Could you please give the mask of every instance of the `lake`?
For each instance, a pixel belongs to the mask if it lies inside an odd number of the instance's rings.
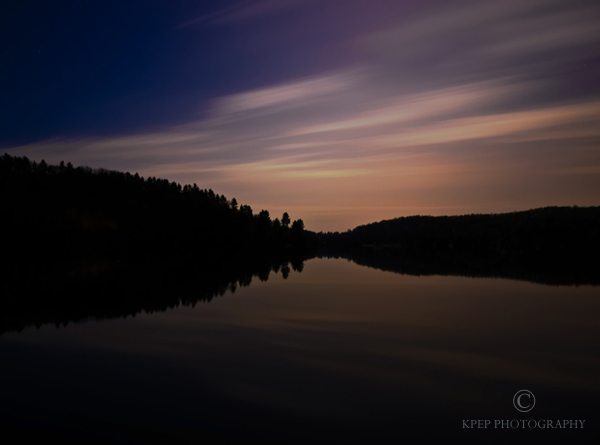
[[[551,286],[505,279],[403,275],[360,266],[344,259],[313,259],[284,279],[281,273],[271,273],[267,282],[254,278],[252,284],[203,303],[125,318],[83,321],[59,327],[49,324],[0,335],[3,427],[23,434],[102,443],[216,443],[232,439],[238,443],[384,443],[451,438],[488,443],[555,441],[594,442],[599,437],[600,353],[600,286]],[[516,410],[515,395],[520,390],[531,391],[518,401],[526,413]]]

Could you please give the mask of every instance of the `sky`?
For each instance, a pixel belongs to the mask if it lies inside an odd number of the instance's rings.
[[[256,213],[266,208],[274,219],[286,211],[313,231],[343,231],[361,224],[408,215],[447,215],[508,212],[546,206],[600,206],[600,3],[592,1],[516,0],[491,1],[319,0],[240,0],[202,1],[104,0],[100,2],[24,0],[0,4],[0,152],[50,163],[64,162],[158,177],[213,190],[252,208]]]

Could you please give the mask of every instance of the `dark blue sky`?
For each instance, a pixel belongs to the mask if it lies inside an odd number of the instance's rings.
[[[134,131],[191,119],[198,101],[226,92],[234,78],[236,62],[227,49],[227,40],[236,37],[229,29],[221,28],[200,30],[176,27],[192,17],[209,13],[220,8],[225,2],[164,2],[142,0],[89,2],[73,1],[6,2],[2,7],[2,63],[1,84],[4,104],[2,142],[20,143],[65,134],[103,134]]]
[[[24,1],[0,3],[0,150],[54,163],[64,161],[168,178],[185,183],[194,182],[275,214],[285,211],[302,218],[312,230],[343,230],[361,223],[410,214],[450,214],[520,210],[547,205],[599,205],[600,190],[600,5],[594,2],[546,0],[486,2],[475,0],[443,1],[371,0],[86,1]]]
[[[35,1],[5,2],[1,7],[2,70],[0,79],[3,101],[1,144],[18,144],[59,135],[128,133],[198,119],[202,103],[211,98],[305,76],[340,66],[349,60],[341,45],[335,53],[326,51],[327,44],[352,33],[352,17],[340,17],[352,13],[352,7],[339,9],[340,2],[289,2],[290,8],[277,8],[276,2],[204,1],[108,1],[99,2],[65,1]],[[253,13],[252,6],[266,4]]]

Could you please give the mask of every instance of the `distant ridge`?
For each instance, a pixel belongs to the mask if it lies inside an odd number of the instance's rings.
[[[338,256],[351,259],[359,264],[408,274],[429,275],[433,274],[501,277],[526,280],[549,284],[600,284],[600,207],[548,207],[501,214],[476,214],[456,216],[409,216],[362,225],[343,233],[316,233],[313,238],[319,242],[321,256]]]
[[[272,219],[267,209],[255,214],[250,207],[196,185],[181,185],[164,179],[66,164],[52,165],[6,154],[0,157],[0,196],[3,215],[0,224],[3,236],[13,242],[4,245],[1,295],[16,295],[25,292],[60,293],[71,287],[105,289],[118,283],[129,289],[158,289],[163,284],[178,281],[184,276],[219,274],[234,264],[236,271],[248,269],[243,265],[258,262],[274,269],[315,256],[345,257],[363,265],[410,274],[441,274],[514,278],[549,284],[600,284],[600,207],[548,207],[508,213],[449,216],[408,216],[362,225],[342,233],[316,233],[305,230],[302,219],[291,221],[288,214]]]
[[[590,243],[597,244],[600,240],[600,207],[558,207],[554,206],[514,212],[491,214],[468,214],[456,216],[409,216],[365,224],[342,233],[323,233],[319,235],[333,239],[341,239],[354,244],[377,244],[381,247],[425,248],[438,250],[470,248],[489,249],[517,248],[524,251],[533,248],[548,248],[553,250],[565,248],[586,248]]]

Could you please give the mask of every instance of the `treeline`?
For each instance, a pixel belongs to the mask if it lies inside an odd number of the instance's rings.
[[[277,257],[302,250],[305,243],[304,224],[300,218],[292,223],[287,213],[272,220],[267,209],[255,214],[249,205],[238,205],[237,201],[195,185],[184,185],[153,177],[144,178],[139,175],[86,167],[75,167],[70,164],[50,165],[44,162],[32,162],[26,157],[14,157],[7,154],[0,157],[0,200],[3,216],[0,222],[3,238],[4,278],[1,290],[4,294],[17,292],[32,281],[45,280],[50,288],[59,288],[61,281],[123,275],[146,264],[155,270],[178,270],[191,264],[214,270],[227,265],[232,258]]]
[[[600,246],[600,207],[549,207],[517,212],[498,214],[476,214],[456,216],[409,216],[363,225],[342,233],[319,233],[319,239],[326,245],[333,248],[340,247],[348,248],[363,247],[374,249],[393,249],[405,252],[471,252],[481,254],[517,254],[524,255],[541,253],[554,255],[558,253],[581,253]]]
[[[549,207],[502,214],[476,214],[456,216],[414,216],[398,218],[360,226],[343,233],[321,233],[313,235],[319,244],[319,256],[343,257],[354,261],[358,264],[396,272],[418,275],[460,275],[478,277],[500,277],[526,280],[549,284],[600,284],[600,229],[600,207],[575,207]]]

